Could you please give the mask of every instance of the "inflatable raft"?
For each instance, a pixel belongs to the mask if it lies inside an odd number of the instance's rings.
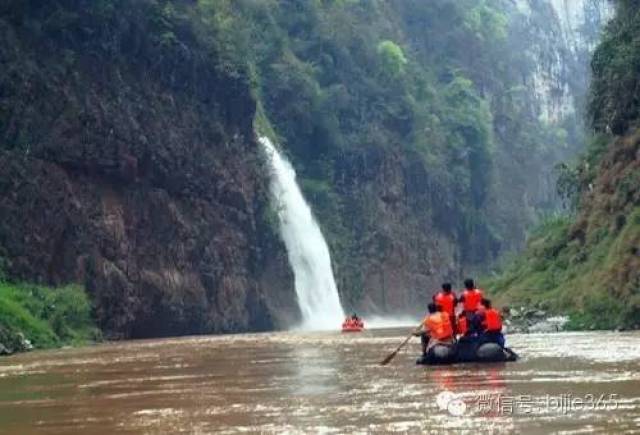
[[[432,347],[425,356],[420,357],[415,364],[426,365],[443,365],[467,362],[505,362],[516,361],[518,358],[517,354],[508,348],[504,348],[493,342],[461,341],[452,345],[444,345],[438,344]]]
[[[346,333],[351,332],[359,332],[363,331],[364,327],[364,323],[360,320],[356,321],[348,320],[342,324],[342,332]]]

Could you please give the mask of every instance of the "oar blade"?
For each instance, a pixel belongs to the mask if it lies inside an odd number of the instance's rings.
[[[387,357],[379,364],[383,366],[386,365],[397,355],[398,351],[396,350],[387,356]]]
[[[383,366],[388,364],[399,352],[409,341],[413,336],[415,332],[412,332],[403,342],[397,349],[386,357],[386,358],[379,364]]]

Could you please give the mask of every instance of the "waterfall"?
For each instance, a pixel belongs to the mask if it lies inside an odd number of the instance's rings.
[[[268,138],[262,136],[259,140],[263,147],[267,156],[271,171],[270,189],[279,220],[280,232],[286,247],[289,261],[294,273],[295,289],[303,321],[302,328],[312,330],[326,330],[339,328],[344,318],[344,312],[341,305],[331,266],[331,260],[328,246],[316,221],[296,182],[296,173],[292,166],[278,151]]]

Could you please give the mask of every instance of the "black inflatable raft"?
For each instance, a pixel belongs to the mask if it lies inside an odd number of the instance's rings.
[[[469,362],[503,362],[516,361],[518,358],[517,354],[510,349],[501,347],[498,343],[491,342],[461,341],[452,345],[444,345],[438,344],[432,347],[425,356],[420,357],[415,364],[428,365],[442,365]]]

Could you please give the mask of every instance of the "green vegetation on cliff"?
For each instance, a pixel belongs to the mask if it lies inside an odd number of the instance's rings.
[[[342,299],[347,307],[370,312],[406,312],[424,304],[426,293],[440,282],[487,265],[502,251],[519,247],[525,228],[539,211],[556,206],[543,169],[578,147],[582,138],[573,116],[544,119],[535,83],[549,82],[558,98],[554,105],[566,107],[568,86],[580,97],[580,75],[560,59],[569,51],[560,36],[556,14],[546,2],[532,2],[526,13],[510,0],[57,0],[7,0],[0,4],[0,167],[0,250],[10,261],[7,270],[12,279],[55,287],[76,281],[88,290],[99,327],[110,337],[137,337],[269,329],[288,326],[297,319],[291,274],[267,204],[267,175],[253,133],[268,134],[289,154],[331,246]]]
[[[409,288],[405,302],[439,281],[488,264],[502,251],[518,247],[525,228],[540,210],[554,208],[553,195],[540,195],[546,181],[540,175],[545,165],[571,153],[583,140],[573,118],[552,124],[540,119],[534,95],[523,86],[523,80],[530,80],[535,70],[528,51],[536,29],[546,27],[553,18],[548,7],[533,8],[530,18],[521,15],[509,1],[445,0],[340,1],[320,0],[202,0],[197,4],[203,18],[222,38],[220,45],[230,58],[249,65],[258,104],[263,109],[260,124],[262,134],[267,129],[289,154],[331,246],[341,291],[347,303],[360,307],[368,292],[377,294],[378,309],[386,310],[383,294],[388,290],[380,270],[403,277],[393,286]],[[395,258],[411,256],[418,258],[394,264]],[[435,239],[441,238],[457,247],[443,247]],[[430,254],[413,254],[417,248]]]
[[[0,352],[28,350],[29,343],[35,348],[48,348],[71,344],[82,344],[98,340],[100,335],[91,313],[91,307],[87,296],[83,289],[75,286],[69,286],[61,288],[51,288],[39,286],[10,283],[0,280]]]
[[[487,283],[503,302],[523,303],[534,302],[557,311],[571,314],[571,326],[575,328],[640,328],[640,131],[636,128],[640,115],[640,103],[637,98],[640,87],[640,12],[637,1],[618,1],[619,8],[615,18],[608,26],[604,39],[597,49],[592,62],[594,76],[590,104],[591,117],[597,136],[587,153],[573,167],[564,167],[559,186],[575,209],[573,215],[550,219],[532,234],[525,253],[511,262],[498,276]]]
[[[275,232],[261,219],[268,201],[267,179],[254,138],[253,123],[256,106],[245,65],[219,47],[224,38],[202,20],[193,1],[147,0],[9,0],[0,2],[0,208],[0,254],[7,259],[6,273],[12,281],[56,288],[75,283],[88,291],[99,327],[108,338],[122,338],[273,329],[295,321],[296,307],[285,251]]]
[[[640,118],[640,79],[639,75],[640,67],[640,3],[636,0],[616,0],[617,12],[616,18],[608,25],[605,37],[594,54],[592,62],[593,75],[589,105],[590,115],[592,124],[596,130],[612,132],[617,135],[625,134],[630,126],[637,126],[637,122]]]
[[[567,217],[555,217],[542,224],[530,237],[525,253],[517,257],[497,276],[484,282],[502,304],[531,305],[570,315],[569,327],[577,329],[640,328],[640,274],[636,271],[640,261],[635,259],[640,241],[640,207],[635,207],[618,229],[612,229],[606,220],[592,228],[584,241],[577,233],[581,230]]]

